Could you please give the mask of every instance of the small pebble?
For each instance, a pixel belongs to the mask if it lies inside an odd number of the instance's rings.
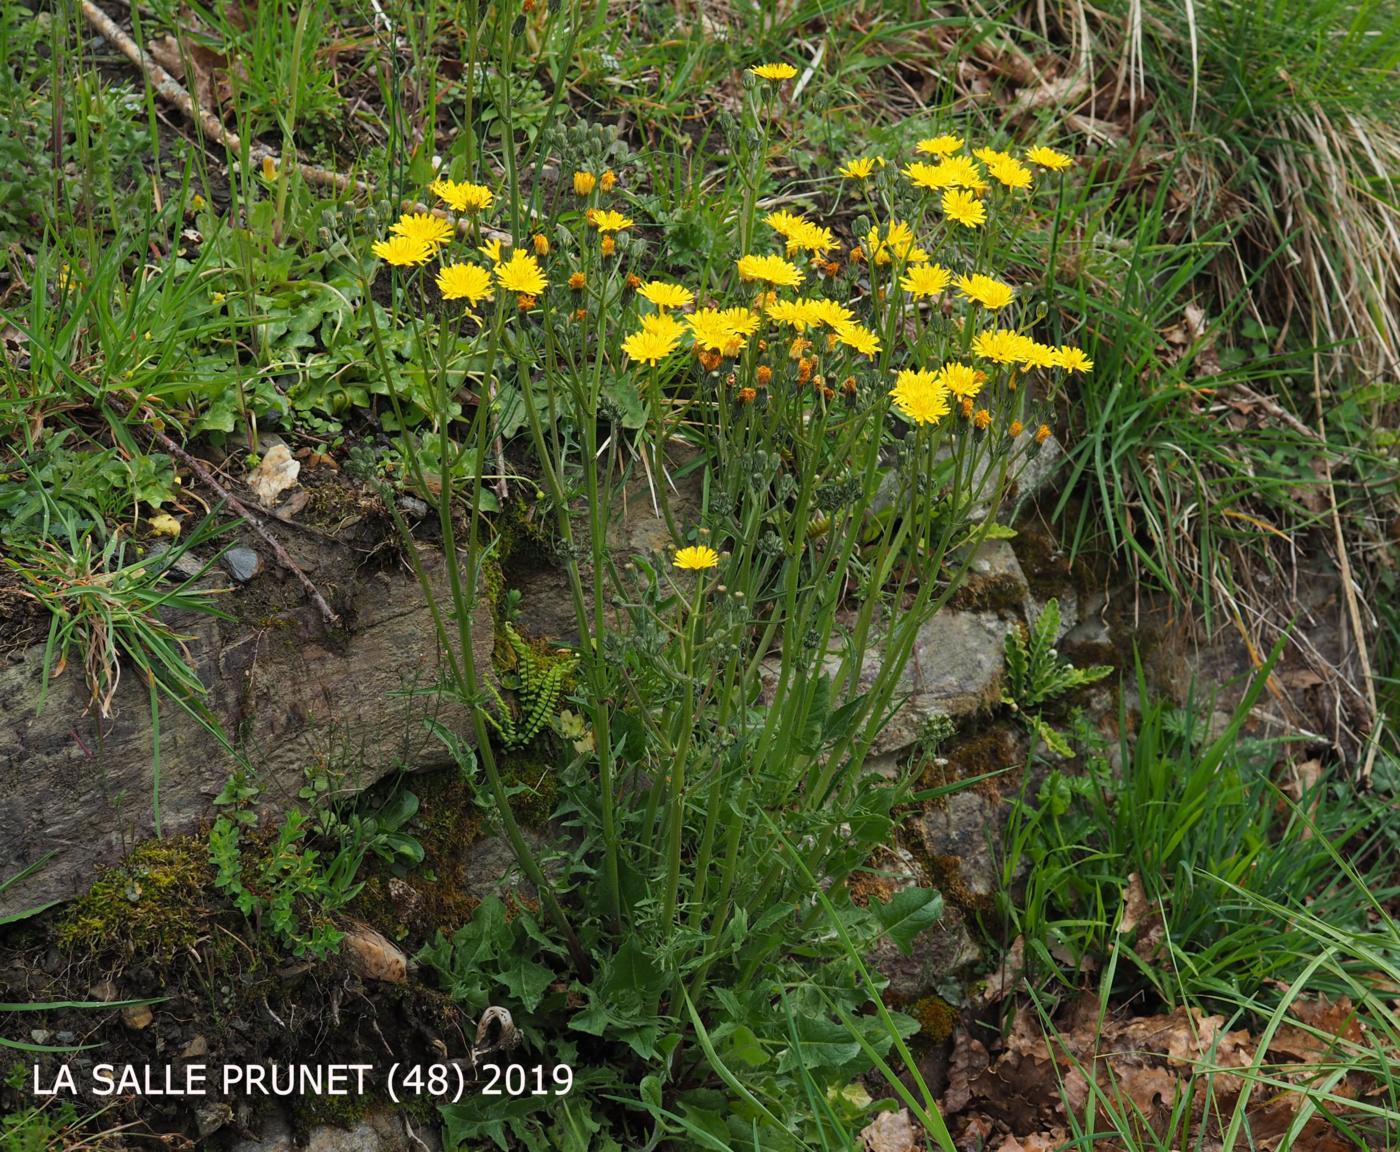
[[[241,583],[249,582],[261,572],[263,565],[260,555],[253,549],[241,546],[230,549],[223,557],[224,566],[235,580]]]
[[[405,495],[400,497],[397,503],[400,510],[419,519],[425,518],[428,514],[429,508],[425,502],[415,497]]]

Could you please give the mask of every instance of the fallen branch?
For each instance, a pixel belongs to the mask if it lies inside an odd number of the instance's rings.
[[[315,604],[328,627],[338,627],[341,619],[332,609],[318,588],[249,509],[213,476],[209,469],[151,422],[146,421],[141,425],[163,449],[186,466],[206,485],[220,496],[232,510],[244,519],[258,536],[271,550],[278,563],[298,580]],[[132,410],[126,409],[114,397],[108,396],[105,400],[111,404],[124,419],[129,419]]]
[[[91,0],[81,0],[83,14],[90,24],[111,44],[140,69],[158,95],[173,105],[201,128],[205,136],[220,144],[232,154],[241,154],[244,146],[240,137],[224,125],[220,119],[207,109],[198,107],[186,87],[156,61]],[[279,172],[286,166],[295,169],[308,184],[371,196],[376,190],[371,183],[321,167],[303,163],[297,157],[280,155],[274,148],[253,142],[248,148],[249,160],[258,165],[270,160]],[[452,219],[445,211],[405,197],[399,204],[404,211],[430,214],[442,219]],[[459,233],[466,234],[472,230],[472,222],[464,218],[454,221]],[[487,239],[511,240],[506,234],[489,229],[480,229]]]

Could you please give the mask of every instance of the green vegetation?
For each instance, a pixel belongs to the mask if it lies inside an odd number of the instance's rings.
[[[85,967],[190,953],[212,922],[330,972],[352,915],[416,953],[417,975],[469,1020],[507,1003],[528,1049],[575,1066],[568,1098],[467,1099],[441,1111],[448,1147],[854,1149],[881,1113],[907,1109],[928,1148],[956,1146],[926,1070],[999,1002],[974,1003],[952,975],[902,997],[874,956],[917,962],[942,930],[1025,959],[1002,983],[1017,1044],[1038,1026],[1090,1088],[1065,1096],[1058,1146],[1309,1148],[1320,1128],[1349,1147],[1387,1147],[1400,1129],[1397,1041],[1396,721],[1400,721],[1399,353],[1400,12],[1385,0],[978,5],[435,0],[399,7],[355,0],[124,6],[107,14],[189,92],[195,116],[157,91],[77,5],[0,0],[0,603],[33,610],[46,634],[40,710],[57,676],[81,677],[98,721],[111,720],[121,677],[140,683],[154,719],[152,814],[157,835],[41,927]],[[266,796],[234,734],[217,730],[181,614],[259,622],[254,589],[215,594],[207,575],[241,527],[205,473],[238,495],[273,435],[365,496],[429,600],[448,722],[428,724],[456,768],[347,799],[334,775],[312,767],[297,798]],[[1147,678],[1083,694],[1113,670],[1057,649],[1072,588],[1031,585],[1045,609],[1005,638],[1005,675],[961,729],[939,715],[895,758],[882,748],[941,613],[1021,614],[1024,584],[1007,574],[976,580],[977,546],[1040,522],[1075,584],[1165,599],[1182,634],[1238,638],[1257,676],[1229,720]],[[1282,1071],[1263,1040],[1226,1072],[1203,1053],[1153,1107],[1096,1071],[1124,1010],[1215,1014],[1255,1039],[1302,1027],[1315,997],[1348,1002],[1361,1023]],[[173,704],[217,733],[231,774],[208,829],[161,840],[161,714]],[[929,846],[925,820],[964,787],[1013,792],[1023,728],[1032,738],[989,895],[959,855]],[[4,1152],[77,1143],[78,1112],[30,1107],[0,1130]],[[1306,746],[1256,737],[1268,701],[1297,729],[1316,689],[1334,693]],[[500,844],[514,869],[498,894],[472,870]],[[1093,1046],[1072,1038],[1083,994],[1098,997]],[[1250,1096],[1294,1100],[1278,1128]],[[1320,617],[1345,621],[1336,643],[1315,642]],[[554,572],[553,605],[521,579]],[[0,1004],[6,1016],[87,1003]],[[543,608],[567,641],[531,626]],[[495,635],[475,635],[484,598]]]

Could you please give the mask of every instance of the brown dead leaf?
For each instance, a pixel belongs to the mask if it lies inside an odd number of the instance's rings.
[[[874,1121],[860,1132],[861,1145],[870,1152],[919,1152],[921,1146],[908,1109],[902,1109],[896,1112],[883,1112],[877,1115]]]
[[[1119,934],[1126,935],[1136,932],[1134,951],[1142,960],[1149,961],[1153,959],[1164,937],[1164,925],[1158,909],[1150,903],[1140,875],[1135,872],[1129,875],[1127,885],[1123,893],[1123,912],[1117,929]]]
[[[1024,937],[1017,936],[997,967],[988,977],[985,983],[981,998],[983,1005],[989,1005],[997,1003],[1004,999],[1015,986],[1023,974],[1025,966],[1024,947]]]
[[[284,491],[296,485],[301,466],[292,456],[285,444],[278,443],[269,448],[256,467],[246,476],[246,481],[260,504],[269,508]]]
[[[343,951],[353,969],[365,979],[401,984],[407,981],[407,960],[403,952],[375,929],[365,924],[355,923],[348,930],[342,942]]]
[[[194,40],[181,41],[169,34],[147,44],[150,54],[163,69],[184,85],[198,107],[220,115],[221,109],[232,103],[233,89],[228,57]],[[189,75],[186,67],[187,61],[194,76]]]

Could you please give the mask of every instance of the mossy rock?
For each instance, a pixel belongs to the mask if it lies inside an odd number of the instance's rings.
[[[129,960],[137,956],[161,960],[189,950],[209,932],[210,923],[222,910],[213,895],[214,872],[208,857],[208,845],[203,837],[191,835],[146,842],[136,847],[123,863],[102,873],[92,888],[65,913],[56,928],[60,944],[93,957],[108,956]]]

